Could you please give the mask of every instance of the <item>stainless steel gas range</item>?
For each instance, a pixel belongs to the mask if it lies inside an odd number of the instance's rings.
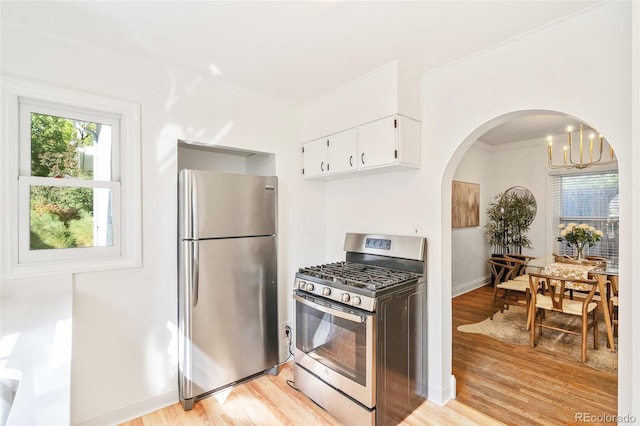
[[[295,314],[294,380],[297,388],[345,425],[384,425],[397,423],[414,409],[426,395],[426,239],[418,237],[347,233],[345,239],[346,261],[298,269],[295,278],[294,288]]]

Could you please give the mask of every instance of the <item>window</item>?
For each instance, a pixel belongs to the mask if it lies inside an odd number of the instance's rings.
[[[20,157],[19,198],[20,217],[25,219],[20,225],[20,262],[41,259],[63,258],[69,255],[58,249],[101,247],[100,253],[92,249],[90,256],[112,255],[119,250],[119,238],[113,232],[114,205],[119,207],[120,187],[118,171],[119,122],[118,118],[37,104],[30,100],[20,99]]]
[[[60,272],[74,272],[140,265],[140,252],[139,107],[134,104],[40,85],[10,80],[9,84],[3,84],[3,104],[9,112],[3,118],[7,130],[4,135],[3,164],[7,170],[4,174],[2,211],[9,213],[2,228],[8,260],[3,263],[3,276]]]
[[[557,175],[552,177],[554,217],[554,224],[586,223],[602,231],[604,235],[602,239],[592,247],[587,249],[586,255],[603,256],[615,263],[618,258],[619,236],[619,199],[618,176],[617,170],[584,174],[577,174]],[[565,242],[554,242],[554,253],[573,255],[572,248],[568,247]]]

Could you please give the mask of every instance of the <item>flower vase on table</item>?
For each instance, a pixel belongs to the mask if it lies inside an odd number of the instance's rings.
[[[594,227],[584,223],[580,224],[570,223],[567,225],[561,224],[557,226],[561,229],[558,239],[560,241],[566,241],[568,247],[574,247],[574,252],[575,260],[580,261],[584,261],[584,249],[588,247],[593,247],[596,243],[600,241],[603,236],[602,231],[598,230]]]

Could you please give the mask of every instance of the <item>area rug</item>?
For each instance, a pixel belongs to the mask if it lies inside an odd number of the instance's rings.
[[[478,323],[462,325],[457,328],[460,332],[482,334],[503,342],[516,345],[530,345],[530,331],[526,330],[526,311],[525,307],[511,306],[504,313],[496,312],[492,321],[488,318]],[[595,369],[609,373],[617,374],[617,352],[613,352],[606,346],[606,327],[603,320],[598,322],[599,340],[599,350],[593,350],[593,331],[589,330],[587,342],[587,365]],[[536,343],[539,347],[552,351],[566,353],[580,364],[580,336],[558,332],[554,330],[544,329],[542,336],[537,336]],[[580,317],[559,314],[547,313],[546,322],[555,322],[559,326],[564,328],[569,327],[579,329]]]

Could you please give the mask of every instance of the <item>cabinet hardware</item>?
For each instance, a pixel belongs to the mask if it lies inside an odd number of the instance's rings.
[[[397,159],[398,157],[398,152],[396,149],[394,152],[394,158]]]
[[[327,147],[329,147],[329,143],[330,144],[328,139],[327,142]]]
[[[325,172],[324,171],[324,162],[321,162],[321,171]]]
[[[302,153],[304,153],[304,145],[302,148]]]
[[[397,119],[394,119],[394,128],[397,128]]]
[[[353,162],[352,164],[353,156],[352,154],[349,158],[349,166],[352,167],[353,167]]]
[[[362,164],[365,164],[364,157],[364,153],[362,153],[361,156],[361,160]]]
[[[303,167],[302,172],[303,176],[305,174],[305,170]]]
[[[327,163],[327,171],[331,170],[330,169],[330,165],[331,164]]]

